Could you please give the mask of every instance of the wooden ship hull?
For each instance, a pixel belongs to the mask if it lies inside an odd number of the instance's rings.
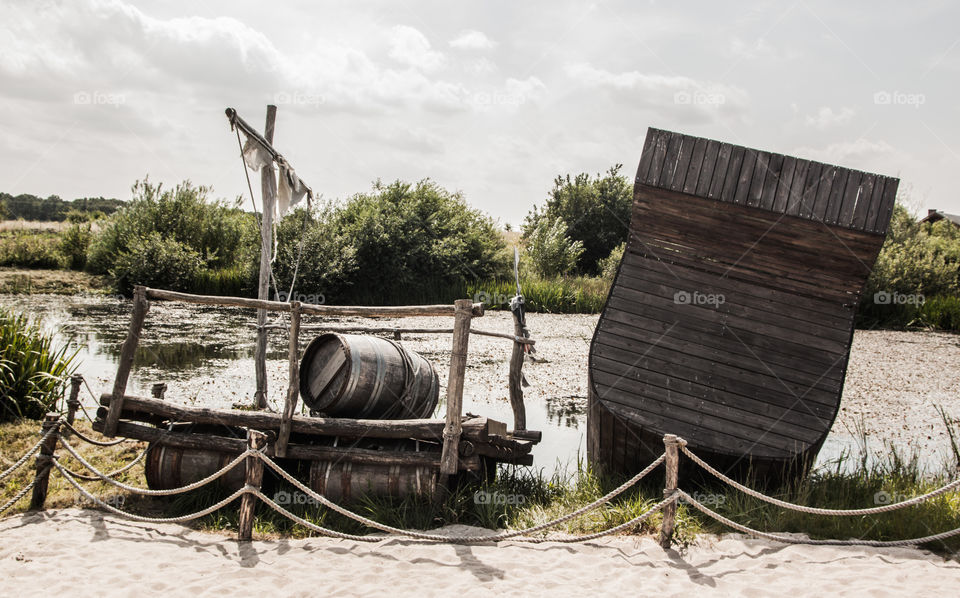
[[[587,446],[590,461],[607,472],[634,474],[663,451],[663,434],[675,434],[686,440],[693,451],[728,473],[775,480],[810,467],[838,413],[853,331],[855,311],[868,275],[884,240],[899,184],[896,179],[650,128],[637,172],[629,241],[590,346]]]

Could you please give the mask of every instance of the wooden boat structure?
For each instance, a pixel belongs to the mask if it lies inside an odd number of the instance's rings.
[[[356,307],[301,304],[232,297],[213,297],[136,287],[131,324],[121,354],[113,392],[102,394],[94,428],[109,437],[120,436],[149,442],[152,446],[146,465],[148,483],[155,488],[174,488],[207,477],[246,449],[245,430],[252,429],[268,435],[267,454],[280,459],[294,471],[305,472],[312,487],[331,498],[350,500],[369,492],[394,495],[413,493],[429,495],[459,475],[467,474],[481,478],[492,474],[497,463],[532,464],[531,448],[541,439],[541,432],[524,429],[524,409],[519,382],[523,360],[511,360],[511,404],[520,417],[511,431],[504,422],[462,414],[463,387],[469,336],[476,333],[508,338],[521,352],[535,341],[521,336],[471,329],[471,322],[485,313],[482,304],[461,300],[452,305],[381,307]],[[289,381],[283,413],[233,409],[213,409],[179,404],[166,400],[161,389],[151,398],[126,395],[126,384],[151,300],[181,301],[195,304],[244,307],[289,313]],[[301,390],[311,384],[301,377],[300,322],[304,316],[363,316],[374,317],[449,316],[455,319],[445,419],[414,418],[396,419],[307,416],[296,414]],[[332,363],[337,374],[354,385],[362,391],[352,399],[373,397],[363,385],[375,381],[384,391],[387,374],[354,357],[352,364],[327,358],[320,366]],[[379,392],[381,405],[395,405],[404,400],[403,392]],[[242,487],[242,469],[238,469],[223,482],[227,487]],[[311,367],[310,380],[323,379],[325,367]],[[435,396],[433,404],[419,415],[434,410],[436,387],[423,386]],[[379,417],[399,417],[405,411],[388,414],[377,412]],[[302,359],[306,364],[312,358],[309,348]],[[431,329],[435,333],[448,334],[449,329]],[[374,358],[386,362],[384,354]]]
[[[130,326],[121,354],[112,392],[102,395],[94,428],[109,437],[120,436],[151,442],[146,465],[147,482],[154,488],[175,488],[206,477],[247,449],[247,431],[267,435],[266,454],[277,458],[292,473],[305,476],[313,488],[332,499],[350,500],[367,493],[397,495],[412,493],[430,495],[464,475],[488,478],[499,463],[532,464],[531,448],[541,440],[541,432],[527,430],[521,383],[524,357],[534,344],[525,327],[522,309],[514,310],[514,334],[472,328],[472,321],[484,315],[483,305],[464,299],[449,305],[370,307],[335,306],[269,300],[270,260],[277,188],[275,164],[284,184],[306,191],[308,200],[312,193],[272,144],[277,107],[269,105],[263,135],[230,108],[225,111],[232,129],[248,138],[242,154],[251,148],[267,162],[259,166],[262,185],[261,256],[257,299],[197,295],[136,286]],[[150,301],[177,301],[203,305],[256,309],[257,317],[255,356],[257,410],[209,409],[164,401],[162,382],[155,386],[154,398],[131,396],[125,392]],[[514,419],[512,431],[503,422],[463,414],[463,387],[470,335],[501,337],[513,343],[508,386]],[[453,334],[444,419],[430,419],[438,402],[439,379],[431,363],[392,341],[374,334]],[[267,334],[285,328],[289,339],[289,380],[282,413],[265,412]],[[321,319],[340,316],[383,317],[448,316],[454,321],[451,328],[342,327]],[[220,481],[228,487],[239,488],[243,482],[239,467]],[[301,332],[324,330],[301,355]],[[270,314],[288,314],[287,324],[267,323]],[[310,416],[298,415],[301,397],[310,409]],[[300,324],[303,318],[321,318],[319,324]]]
[[[663,434],[675,434],[686,440],[693,451],[728,473],[772,478],[805,469],[812,463],[837,415],[851,344],[856,306],[885,237],[899,183],[897,179],[652,128],[647,135],[636,177],[629,241],[590,347],[588,397],[588,457],[606,471],[633,473],[663,451]]]

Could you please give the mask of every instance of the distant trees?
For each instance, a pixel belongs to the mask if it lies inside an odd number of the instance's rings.
[[[93,198],[81,198],[70,201],[64,200],[55,194],[46,198],[42,198],[29,194],[22,194],[15,196],[8,193],[0,193],[0,203],[4,207],[0,211],[0,216],[5,219],[21,219],[31,221],[63,221],[67,219],[70,212],[93,213],[111,214],[124,205],[124,201],[116,199],[109,199],[101,197]]]
[[[605,174],[592,177],[585,173],[557,177],[543,208],[535,207],[526,217],[523,227],[523,238],[530,248],[530,239],[543,238],[547,230],[553,231],[560,221],[570,244],[580,243],[582,250],[578,254],[573,272],[579,274],[595,275],[600,274],[602,260],[610,256],[611,252],[626,240],[629,233],[632,199],[632,187],[630,181],[620,173],[622,165],[618,164],[609,169]],[[547,265],[536,269],[561,274],[554,266]]]

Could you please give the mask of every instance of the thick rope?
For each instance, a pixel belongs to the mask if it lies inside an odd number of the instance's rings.
[[[58,428],[58,426],[53,426],[42,436],[38,442],[19,459],[2,473],[0,473],[0,482],[7,477],[29,460],[29,459]]]
[[[79,431],[65,420],[61,420],[61,424],[73,433],[78,438],[83,441],[96,446],[105,447],[115,446],[124,442],[130,441],[133,439],[121,438],[111,441],[98,441],[87,436]]]
[[[662,462],[665,456],[660,457],[626,483],[600,499],[570,514],[529,528],[485,536],[453,537],[405,530],[377,522],[340,506],[308,487],[281,468],[263,453],[258,453],[259,457],[280,476],[306,494],[332,510],[369,527],[388,533],[419,539],[443,542],[473,543],[478,542],[495,542],[538,532],[572,519],[609,501],[648,474]],[[647,512],[615,528],[586,536],[586,540],[617,532],[646,519],[651,514],[676,498],[672,495]],[[540,542],[544,540],[537,538],[525,538],[518,541]],[[575,539],[556,541],[580,541]]]
[[[68,443],[61,439],[61,443],[65,449],[85,467],[104,481],[117,487],[132,493],[150,496],[167,496],[187,492],[201,487],[221,477],[241,463],[248,456],[259,454],[256,450],[248,450],[242,453],[224,467],[205,478],[179,488],[159,490],[147,489],[128,485],[113,479],[98,470],[87,461]],[[65,472],[64,466],[57,463],[58,468]]]
[[[528,543],[542,543],[547,542],[570,543],[587,541],[616,533],[642,522],[671,502],[677,500],[677,494],[673,494],[640,515],[622,524],[604,531],[583,535],[570,535],[550,537],[523,537],[519,534],[528,533],[528,530],[482,536],[451,536],[398,530],[397,534],[411,538],[446,543],[470,544],[501,541],[507,539]],[[294,522],[326,536],[343,539],[365,542],[378,542],[384,539],[379,536],[361,536],[340,532],[314,524],[292,513],[258,491],[250,491],[276,511]]]
[[[709,473],[731,486],[750,496],[780,507],[809,514],[829,516],[858,516],[884,513],[919,504],[936,497],[954,490],[960,487],[960,479],[954,481],[926,494],[901,502],[872,508],[856,509],[830,509],[810,507],[784,501],[768,496],[741,484],[712,467],[687,448],[685,444],[681,443],[681,449],[684,454]]]
[[[924,544],[960,535],[960,528],[929,536],[904,540],[888,541],[861,540],[857,539],[845,540],[829,539],[821,540],[786,536],[759,531],[735,522],[713,511],[696,500],[684,491],[680,490],[678,492],[680,498],[706,515],[721,523],[746,534],[779,542],[793,544],[822,545],[888,547],[909,546]]]
[[[146,455],[150,449],[149,445],[132,461],[123,467],[108,473],[102,474],[104,476],[111,478],[126,472],[139,463]],[[76,472],[68,468],[64,467],[64,468],[72,477],[85,481],[99,481],[102,477],[99,475],[87,475]]]
[[[123,511],[107,503],[90,493],[79,484],[58,462],[54,461],[54,465],[68,482],[81,493],[84,497],[98,505],[118,515],[132,520],[151,523],[181,523],[191,521],[209,514],[225,506],[237,498],[251,491],[249,487],[241,488],[228,497],[213,505],[195,513],[176,517],[164,518],[154,518],[141,516]]]
[[[19,492],[11,499],[5,503],[0,507],[0,515],[15,504],[21,499],[34,487],[36,483],[38,478],[36,476],[32,481]]]

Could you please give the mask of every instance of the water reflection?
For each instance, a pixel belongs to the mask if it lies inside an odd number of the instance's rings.
[[[586,414],[587,404],[587,398],[584,396],[572,395],[566,396],[548,396],[546,399],[546,408],[548,420],[559,426],[577,428],[584,419]]]

